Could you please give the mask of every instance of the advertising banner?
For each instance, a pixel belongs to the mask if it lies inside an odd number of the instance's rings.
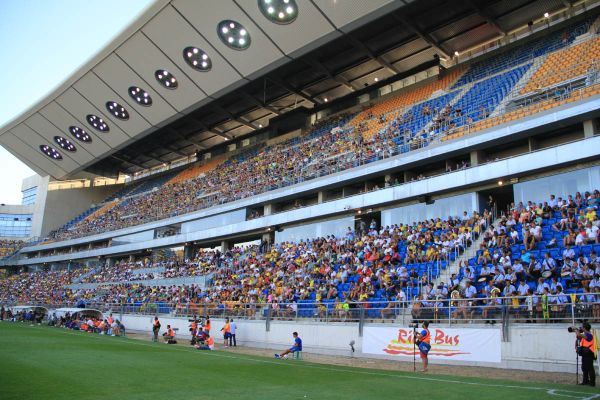
[[[490,362],[497,363],[501,362],[501,333],[500,329],[439,328],[430,326],[431,349],[428,355],[429,359],[439,359],[463,361]],[[364,327],[363,334],[362,352],[368,354],[387,355],[412,358],[414,354],[419,355],[419,349],[413,345],[413,328],[375,327]],[[423,328],[418,328],[419,333]]]

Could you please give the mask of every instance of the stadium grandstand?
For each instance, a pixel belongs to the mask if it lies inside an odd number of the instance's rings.
[[[50,95],[0,128],[0,144],[38,174],[23,181],[23,205],[0,205],[0,318],[33,321],[40,309],[49,324],[104,334],[112,327],[101,317],[75,318],[80,309],[117,317],[124,325],[115,326],[149,340],[155,315],[175,328],[178,338],[196,340],[196,316],[230,330],[229,317],[237,321],[237,343],[249,349],[280,349],[301,332],[307,357],[338,356],[412,362],[420,347],[415,347],[416,324],[428,321],[432,330],[431,365],[487,367],[528,374],[537,371],[573,376],[584,360],[573,351],[574,334],[566,328],[600,324],[600,2],[593,0],[436,1],[224,0],[217,1],[156,0],[139,18]],[[592,399],[599,395],[557,388],[537,394]]]

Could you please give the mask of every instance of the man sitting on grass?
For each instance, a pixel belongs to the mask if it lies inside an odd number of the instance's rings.
[[[289,353],[293,353],[302,351],[302,341],[297,332],[293,332],[294,341],[294,345],[280,354],[275,354],[275,358],[286,358],[286,357]]]

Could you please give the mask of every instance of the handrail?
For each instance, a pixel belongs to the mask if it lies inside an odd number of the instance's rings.
[[[108,303],[89,301],[48,304],[32,302],[26,305],[45,307],[51,313],[56,309],[65,307],[94,308],[106,313],[144,315],[160,315],[174,317],[235,317],[239,319],[264,320],[310,320],[320,322],[379,322],[392,321],[399,324],[406,324],[415,321],[430,321],[438,324],[481,323],[512,322],[560,322],[574,324],[580,321],[596,318],[600,315],[600,295],[588,294],[570,295],[561,293],[557,294],[502,297],[497,296],[465,298],[449,298],[442,296],[435,296],[429,299],[418,299],[412,302],[391,300],[379,298],[361,302],[335,299],[321,301],[299,300],[295,302],[247,303],[236,301],[228,301],[221,303],[173,303],[157,301],[137,301],[114,303]],[[0,302],[2,306],[9,309],[19,304]]]

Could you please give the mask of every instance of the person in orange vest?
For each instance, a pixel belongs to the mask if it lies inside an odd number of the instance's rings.
[[[175,336],[175,332],[174,331],[169,324],[168,326],[167,324],[167,330],[163,335],[164,340],[168,343],[173,340]]]
[[[113,314],[111,313],[107,319],[108,323],[108,324],[112,326],[113,322],[114,322],[113,318]]]
[[[595,379],[596,377],[593,363],[596,358],[595,338],[591,331],[591,325],[587,322],[583,322],[582,329],[574,330],[579,341],[578,355],[582,357],[581,367],[583,378],[580,385],[586,385],[595,386]]]
[[[230,327],[229,318],[226,318],[224,326],[221,329],[222,333],[223,331],[224,343],[224,347],[228,347],[228,343],[230,336]]]
[[[153,342],[158,342],[158,336],[160,329],[161,325],[159,320],[158,317],[155,316],[155,317],[152,323],[153,338]]]
[[[415,339],[417,344],[420,351],[420,356],[422,361],[423,367],[422,372],[427,372],[428,366],[428,353],[431,349],[430,340],[430,333],[428,329],[428,325],[429,325],[428,321],[424,321],[422,324],[423,331],[415,333]]]
[[[214,350],[214,339],[208,335],[207,335],[205,340],[204,343],[205,344],[198,344],[195,346],[193,346],[197,349],[202,350]]]
[[[210,334],[211,324],[211,322],[208,315],[207,314],[205,321],[204,328],[203,330],[208,334]]]

